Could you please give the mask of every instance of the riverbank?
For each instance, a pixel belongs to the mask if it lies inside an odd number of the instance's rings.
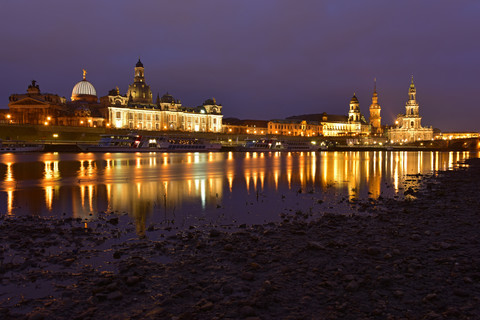
[[[0,140],[23,140],[31,142],[45,144],[45,152],[81,152],[76,143],[97,144],[103,134],[128,135],[132,130],[97,127],[83,127],[31,125],[0,124]],[[471,151],[480,149],[480,143],[478,138],[471,138],[447,140],[421,141],[408,144],[390,145],[380,144],[375,140],[370,139],[368,144],[351,144],[352,137],[347,136],[337,137],[323,137],[279,136],[279,139],[314,142],[318,145],[323,144],[328,145],[328,151],[412,151]],[[192,138],[200,138],[222,144],[222,151],[235,151],[248,140],[262,138],[262,136],[250,134],[232,134],[207,132],[159,131],[149,131],[135,130],[139,135],[152,136],[168,134],[174,136],[184,136]],[[378,142],[385,142],[385,138],[381,138]]]
[[[11,319],[292,319],[478,319],[480,315],[480,236],[478,230],[480,215],[478,192],[480,173],[480,159],[467,160],[471,167],[442,173],[435,177],[411,177],[424,179],[420,190],[406,188],[405,200],[385,199],[353,202],[356,210],[352,216],[326,215],[316,221],[309,221],[309,216],[300,212],[287,216],[282,223],[253,226],[240,226],[232,230],[210,227],[166,234],[153,225],[146,230],[146,238],[124,238],[133,226],[122,227],[122,217],[104,214],[93,222],[72,219],[58,220],[21,217],[15,218],[1,217],[0,232],[2,260],[0,266],[0,317]]]
[[[425,147],[427,146],[407,146],[403,145],[387,146],[343,146],[339,145],[331,147],[327,149],[319,149],[318,151],[326,152],[345,151],[393,151],[468,151],[472,149],[458,147],[457,145],[447,146]],[[70,143],[45,143],[45,147],[44,152],[83,152],[74,141]],[[220,151],[223,152],[244,152],[246,150],[240,151],[238,146],[223,145]],[[252,152],[256,152],[254,149]]]

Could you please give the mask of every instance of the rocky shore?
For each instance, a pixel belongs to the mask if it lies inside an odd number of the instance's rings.
[[[31,217],[0,217],[0,318],[9,319],[338,319],[480,319],[480,202],[478,194],[480,182],[480,159],[468,160],[469,166],[423,178],[420,189],[406,189],[404,199],[378,199],[354,203],[359,211],[351,216],[327,215],[313,221],[299,211],[281,222],[255,226],[243,226],[230,230],[218,228],[192,229],[161,236],[162,232],[153,226],[148,229],[145,238],[125,238],[126,231],[120,226],[118,217],[106,214],[85,225],[84,221],[72,219],[57,220]]]

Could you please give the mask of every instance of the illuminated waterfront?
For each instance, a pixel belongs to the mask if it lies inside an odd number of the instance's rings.
[[[365,152],[277,153],[249,153],[133,154],[54,153],[22,154],[4,154],[0,156],[0,174],[3,178],[0,184],[0,213],[11,215],[70,216],[84,218],[94,217],[100,211],[128,213],[141,229],[146,227],[149,221],[185,227],[194,224],[209,223],[222,224],[261,223],[279,220],[282,213],[288,214],[299,210],[312,213],[326,212],[349,213],[349,203],[345,199],[363,199],[387,196],[403,195],[403,185],[409,174],[426,174],[434,171],[452,168],[457,161],[472,157],[469,152]]]

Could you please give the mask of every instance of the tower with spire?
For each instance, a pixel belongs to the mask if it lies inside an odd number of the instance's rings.
[[[378,95],[376,89],[376,77],[374,80],[374,91],[372,97],[372,103],[370,106],[370,116],[369,120],[371,128],[371,131],[372,135],[379,135],[382,133],[381,122],[381,107],[378,103]]]
[[[353,122],[360,122],[361,118],[361,115],[359,106],[359,102],[357,98],[355,92],[352,98],[351,98],[349,106],[349,110],[348,121],[352,123]]]
[[[409,116],[413,118],[421,118],[419,115],[419,106],[416,100],[416,90],[413,79],[413,74],[411,78],[411,83],[409,89],[409,99],[406,104],[406,116]],[[418,126],[420,126],[420,121],[418,121]]]
[[[406,143],[429,140],[433,139],[433,129],[430,127],[422,127],[421,122],[422,118],[419,113],[419,105],[416,99],[416,90],[413,79],[413,75],[412,75],[408,93],[408,101],[406,102],[405,109],[406,113],[397,116],[394,127],[388,131],[388,137],[391,142],[396,143]]]
[[[138,104],[152,104],[153,99],[151,90],[149,86],[145,82],[144,72],[144,68],[143,64],[139,58],[135,66],[134,75],[134,83],[130,85],[126,96],[130,99],[129,103]]]

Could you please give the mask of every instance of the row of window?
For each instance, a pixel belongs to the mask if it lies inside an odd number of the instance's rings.
[[[177,115],[168,114],[168,121],[177,121]],[[118,111],[117,111],[114,117],[118,120],[122,119],[122,112]],[[127,116],[128,120],[134,120],[134,113],[128,113]],[[137,115],[136,113],[137,120],[143,120],[144,118],[142,113],[138,113]],[[145,120],[150,121],[152,120],[152,115],[150,114],[146,114]],[[156,113],[155,118],[156,121],[160,121],[160,115]],[[213,117],[212,122],[213,124],[217,124],[217,119]],[[188,117],[186,122],[192,122],[192,117]],[[194,118],[195,123],[199,124],[199,118]],[[201,120],[200,118],[201,123],[205,123],[206,119],[202,117]]]

